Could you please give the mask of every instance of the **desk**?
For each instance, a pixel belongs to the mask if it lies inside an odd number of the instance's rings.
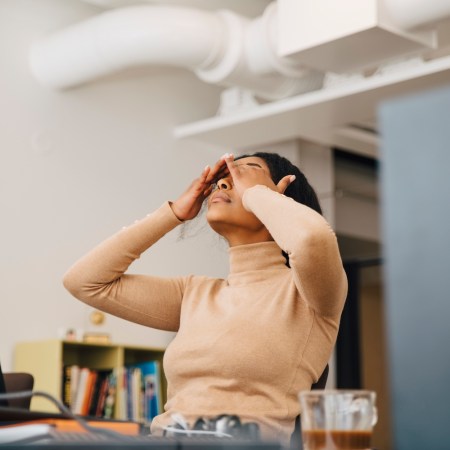
[[[0,407],[0,423],[9,428],[24,426],[48,424],[47,430],[41,430],[30,438],[26,442],[8,443],[1,445],[1,450],[16,449],[25,447],[35,450],[52,450],[59,448],[66,450],[87,450],[92,449],[99,450],[139,448],[145,449],[165,450],[282,450],[282,446],[277,443],[254,441],[247,441],[234,439],[214,437],[170,437],[144,436],[139,434],[139,424],[131,422],[111,421],[105,421],[99,420],[88,424],[116,431],[120,433],[119,439],[113,436],[95,433],[79,432],[79,425],[73,420],[62,418],[60,414],[41,413]]]
[[[25,420],[21,422],[4,426],[4,430],[17,430],[17,434],[0,444],[2,450],[14,449],[35,450],[56,448],[86,450],[90,450],[111,448],[119,450],[134,449],[177,450],[283,450],[282,446],[277,443],[234,439],[209,436],[184,436],[170,437],[148,436],[139,434],[139,423],[123,423],[115,421],[97,421],[95,425],[107,432],[99,430],[92,433],[83,432],[78,423],[72,420],[58,417],[48,417],[36,419],[37,414],[29,411],[21,411],[34,420]],[[33,426],[37,432],[33,433]],[[10,411],[12,408],[4,408]],[[113,430],[114,434],[107,430]],[[89,422],[90,426],[95,423]],[[9,419],[13,418],[10,414]]]
[[[31,450],[53,450],[57,449],[72,450],[107,450],[112,449],[117,450],[138,449],[161,450],[283,450],[282,446],[278,443],[239,441],[220,438],[213,439],[181,438],[165,438],[143,437],[137,437],[122,441],[107,440],[101,441],[87,439],[74,441],[66,440],[54,440],[50,439],[32,444],[21,443],[1,445],[1,450],[15,450],[26,447]]]

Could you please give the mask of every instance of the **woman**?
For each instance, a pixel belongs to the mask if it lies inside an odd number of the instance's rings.
[[[147,217],[114,235],[89,253],[72,267],[64,278],[65,286],[74,296],[96,308],[134,322],[155,328],[178,332],[165,352],[164,368],[168,383],[168,399],[164,413],[152,420],[152,433],[160,434],[165,426],[172,424],[172,413],[181,413],[191,425],[200,417],[214,416],[222,413],[236,414],[245,422],[253,421],[259,423],[263,439],[277,439],[288,446],[299,409],[297,392],[311,387],[321,374],[332,352],[346,295],[347,284],[334,232],[320,214],[320,208],[316,195],[302,173],[286,159],[275,154],[258,153],[237,159],[227,154],[212,168],[207,166],[202,173],[176,201],[166,203]],[[227,279],[192,276],[169,278],[124,274],[131,263],[165,234],[181,223],[196,217],[205,198],[208,202],[207,220],[211,227],[229,242],[230,273]]]

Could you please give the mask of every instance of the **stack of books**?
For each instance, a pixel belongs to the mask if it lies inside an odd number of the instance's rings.
[[[113,369],[96,370],[76,365],[69,365],[64,367],[63,379],[62,388],[63,386],[62,398],[63,402],[74,414],[104,418],[112,418],[114,407],[116,400],[116,373]]]
[[[148,361],[125,366],[121,378],[123,385],[121,391],[122,397],[118,402],[118,410],[117,418],[124,420],[129,420],[141,422],[150,423],[154,417],[162,412],[161,391],[161,377],[159,363],[158,361]]]
[[[64,367],[62,387],[62,401],[74,414],[102,418],[113,418],[121,420],[127,420],[149,424],[154,417],[162,412],[161,374],[159,361],[148,361],[127,365],[119,369],[112,369],[96,370],[76,365],[69,365]]]

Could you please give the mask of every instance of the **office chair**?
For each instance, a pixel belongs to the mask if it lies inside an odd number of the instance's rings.
[[[27,373],[17,372],[13,372],[9,373],[3,373],[6,392],[7,393],[26,391],[32,391],[34,384],[34,378],[31,374]],[[30,409],[31,397],[26,398],[10,399],[8,401],[9,407],[19,408],[24,409]]]
[[[327,364],[322,374],[316,383],[315,383],[311,386],[311,390],[316,390],[325,389],[329,372],[329,368],[328,364]]]
[[[301,450],[301,430],[300,415],[298,415],[295,420],[295,426],[294,431],[291,437],[290,449]],[[329,365],[327,364],[322,374],[319,378],[318,381],[311,386],[311,390],[325,389],[326,384],[329,372]]]

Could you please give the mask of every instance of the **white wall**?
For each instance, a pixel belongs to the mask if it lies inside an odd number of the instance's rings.
[[[11,370],[15,342],[57,337],[58,327],[85,328],[88,308],[71,297],[62,287],[61,278],[66,269],[80,256],[101,240],[157,207],[165,200],[175,198],[207,163],[213,163],[224,151],[210,146],[174,142],[171,132],[174,125],[213,115],[218,107],[219,89],[203,84],[187,72],[165,69],[142,70],[136,77],[121,76],[68,92],[56,93],[41,87],[32,79],[27,64],[27,52],[33,38],[98,12],[95,8],[77,0],[0,0],[0,156],[0,231],[0,359],[4,370]],[[226,248],[210,231],[202,231],[200,236],[177,242],[178,230],[169,235],[132,267],[133,271],[165,275],[196,273],[224,276],[228,268]],[[165,346],[173,335],[108,317],[106,327],[116,342]]]

